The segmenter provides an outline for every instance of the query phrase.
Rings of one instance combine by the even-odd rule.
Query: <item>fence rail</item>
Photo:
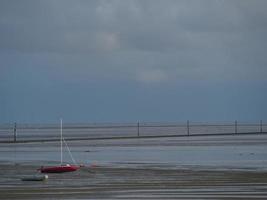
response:
[[[261,120],[256,123],[242,123],[237,121],[225,123],[197,123],[188,121],[184,123],[149,123],[145,122],[129,123],[93,123],[89,124],[81,123],[69,123],[63,124],[64,137],[66,140],[83,139],[125,138],[142,137],[157,137],[180,136],[212,135],[233,134],[244,134],[253,133],[258,134],[267,132],[267,124]],[[0,142],[15,142],[38,141],[45,141],[58,140],[60,136],[60,128],[59,124],[26,124],[14,123],[12,124],[0,124]]]

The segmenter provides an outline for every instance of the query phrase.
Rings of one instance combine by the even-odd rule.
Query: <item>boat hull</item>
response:
[[[79,167],[74,165],[66,165],[62,166],[58,166],[46,167],[42,167],[40,170],[41,173],[60,173],[71,172],[75,171],[79,169]]]

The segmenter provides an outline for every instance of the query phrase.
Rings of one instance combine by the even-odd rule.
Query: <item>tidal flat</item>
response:
[[[49,174],[49,179],[41,182],[33,181],[20,181],[21,176],[38,174],[37,169],[44,165],[58,165],[60,157],[58,142],[4,144],[0,144],[0,199],[267,199],[267,134],[262,135],[250,135],[199,137],[141,139],[87,141],[70,141],[68,144],[77,163],[85,165],[80,170],[71,173],[55,174]],[[65,150],[64,155],[64,161],[70,163],[71,161]]]
[[[0,174],[1,178],[0,187],[0,199],[266,199],[267,195],[267,172],[235,170],[212,170],[168,169],[160,168],[159,166],[154,168],[150,166],[146,167],[115,167],[89,166],[81,168],[80,170],[72,173],[54,174],[49,174],[49,179],[45,181],[41,182],[30,181],[24,182],[19,179],[21,175],[36,173],[37,166],[25,164],[2,164],[0,166]]]

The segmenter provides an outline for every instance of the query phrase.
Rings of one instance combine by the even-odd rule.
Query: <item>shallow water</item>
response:
[[[190,166],[199,166],[213,168],[248,169],[254,169],[267,170],[267,135],[253,136],[226,136],[214,137],[180,138],[142,139],[116,140],[90,141],[74,141],[67,143],[77,163],[90,164],[94,163],[122,165],[133,164],[137,165],[152,164],[158,164],[168,166],[175,166],[179,167]],[[60,160],[60,147],[58,142],[52,142],[48,143],[36,143],[14,144],[0,144],[0,161],[7,161],[19,163],[24,162],[36,162],[40,163],[57,162]],[[65,147],[63,160],[66,162],[71,162],[71,159]]]

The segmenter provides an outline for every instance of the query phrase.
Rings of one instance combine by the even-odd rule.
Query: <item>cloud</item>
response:
[[[106,51],[110,51],[115,50],[120,47],[120,43],[118,34],[114,33],[103,32],[96,34],[97,47],[102,50]]]
[[[149,70],[146,70],[138,72],[136,77],[137,81],[150,84],[151,83],[158,83],[162,82],[167,81],[169,77],[167,73],[164,71],[160,69],[153,69]]]
[[[41,61],[47,63],[47,67],[65,68],[64,73],[69,73],[69,78],[75,70],[83,80],[90,74],[100,77],[107,77],[120,78],[132,80],[133,76],[141,82],[169,79],[169,73],[175,79],[211,79],[215,77],[223,79],[266,79],[267,75],[266,65],[267,61],[265,53],[267,49],[266,37],[267,33],[267,2],[263,0],[251,1],[247,0],[225,1],[204,0],[200,1],[186,0],[179,1],[169,0],[155,0],[151,1],[133,0],[126,1],[122,0],[76,1],[55,1],[49,0],[45,1],[27,0],[22,2],[18,1],[13,2],[2,0],[0,4],[0,52],[11,54],[15,52],[14,57],[19,53],[33,56],[38,54]]]
[[[63,115],[71,117],[70,121],[75,120],[108,121],[116,119],[153,120],[185,120],[197,116],[195,119],[224,119],[232,119],[245,118],[256,119],[260,116],[265,117],[266,100],[267,64],[267,0],[261,0],[106,0],[0,0],[0,109],[1,113],[0,121],[12,121],[19,120],[32,122],[42,119],[54,120]]]

